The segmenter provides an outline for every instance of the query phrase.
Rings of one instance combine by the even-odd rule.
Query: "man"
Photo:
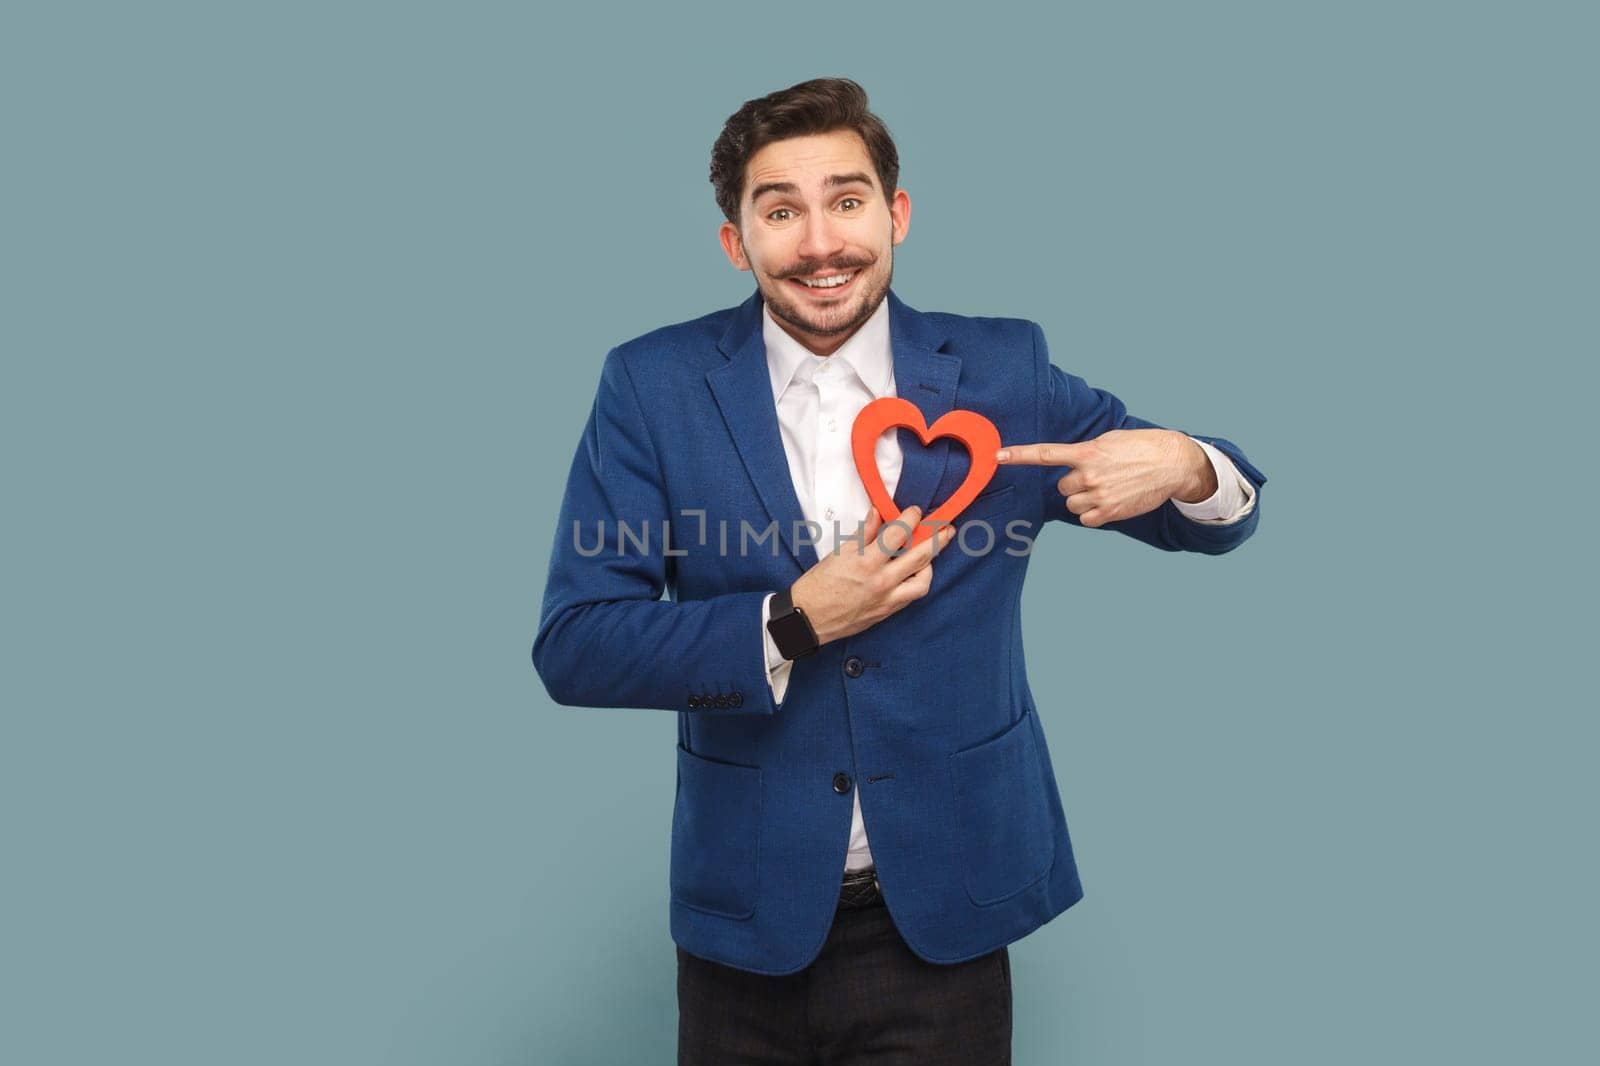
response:
[[[1127,415],[1121,401],[1050,365],[1041,330],[1029,321],[917,313],[890,291],[894,248],[906,238],[911,210],[892,140],[854,81],[819,78],[747,103],[727,121],[711,155],[722,247],[734,267],[753,273],[758,290],[742,305],[650,333],[611,350],[569,477],[532,659],[551,696],[561,704],[678,710],[678,778],[672,828],[671,931],[679,949],[680,1063],[1008,1062],[1012,1035],[1008,945],[1082,898],[1048,747],[1023,667],[1019,599],[1033,540],[1047,520],[1115,530],[1167,550],[1225,553],[1253,533],[1264,476],[1227,440],[1190,437]],[[905,428],[876,440],[877,468],[902,515],[890,524],[874,511],[850,455],[850,427],[867,402],[892,395],[914,403],[928,425],[952,409],[974,410],[995,424],[1004,443],[994,477],[955,520],[914,543],[910,533],[966,479],[970,457],[944,437],[925,447]]]

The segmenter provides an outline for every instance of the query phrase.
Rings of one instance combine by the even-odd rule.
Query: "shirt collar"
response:
[[[849,368],[875,398],[892,395],[893,364],[887,297],[846,342],[830,356],[820,357],[813,354],[776,323],[763,300],[762,330],[773,397],[775,404],[798,374],[806,381],[823,362],[835,361]]]

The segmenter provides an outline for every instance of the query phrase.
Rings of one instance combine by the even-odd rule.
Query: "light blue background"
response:
[[[1229,557],[1171,556],[1109,534],[1058,528],[1040,541],[1025,602],[1029,658],[1087,888],[1084,902],[1013,948],[1018,1064],[1563,1063],[1592,1056],[1596,980],[1591,412],[1596,354],[1596,18],[1580,3],[1155,3],[1083,5],[671,5],[536,13],[534,4],[10,4],[0,24],[4,528],[0,1058],[8,1063],[369,1064],[671,1063],[676,1020],[666,872],[676,722],[665,712],[553,708],[527,660],[563,481],[608,347],[652,328],[739,302],[751,289],[717,249],[707,154],[724,118],[744,100],[821,73],[857,77],[898,139],[914,213],[895,288],[914,308],[1037,319],[1059,365],[1117,393],[1142,417],[1235,440],[1270,475],[1259,534]]]

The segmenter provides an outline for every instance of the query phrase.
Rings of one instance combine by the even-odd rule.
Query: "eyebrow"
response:
[[[798,186],[789,182],[772,182],[755,186],[751,192],[750,202],[754,203],[767,193],[799,194]],[[871,178],[865,172],[851,172],[853,173],[828,175],[824,181],[824,187],[833,187],[854,184],[872,185]]]

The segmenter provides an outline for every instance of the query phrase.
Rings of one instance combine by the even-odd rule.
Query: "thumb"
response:
[[[881,517],[878,513],[875,506],[869,506],[864,522],[863,543],[870,543],[877,535],[882,523]]]

